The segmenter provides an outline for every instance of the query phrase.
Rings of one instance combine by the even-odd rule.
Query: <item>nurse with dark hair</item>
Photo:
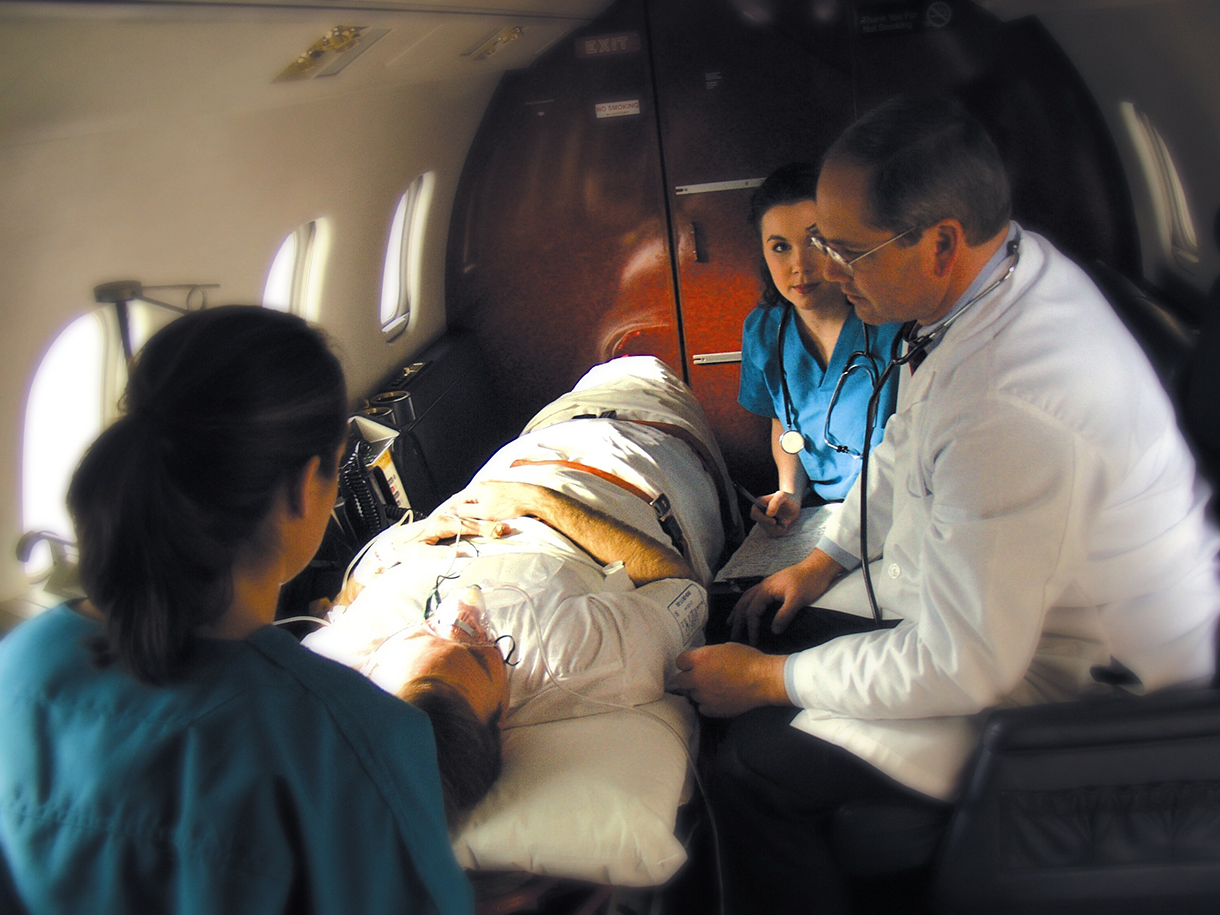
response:
[[[750,513],[767,533],[778,535],[789,529],[807,495],[817,502],[842,500],[858,475],[864,436],[866,406],[880,368],[888,362],[891,345],[900,327],[894,324],[870,328],[863,325],[837,285],[823,281],[821,256],[808,240],[819,219],[816,202],[817,169],[810,165],[796,162],[774,171],[751,197],[750,220],[760,237],[763,297],[744,322],[739,403],[751,412],[771,418],[771,449],[778,473],[778,490],[760,500],[767,506],[765,513],[755,506]],[[897,384],[894,377],[881,395],[871,441],[876,444],[895,405]]]
[[[431,729],[424,715],[355,673],[301,648],[294,637],[273,627],[279,587],[306,567],[321,541],[335,498],[339,449],[345,437],[347,406],[342,368],[320,334],[296,317],[258,308],[230,306],[186,314],[150,339],[132,368],[121,417],[95,440],[75,472],[67,497],[79,541],[81,579],[88,599],[55,608],[17,628],[0,643],[0,887],[0,909],[36,912],[470,912],[473,895],[449,847]]]

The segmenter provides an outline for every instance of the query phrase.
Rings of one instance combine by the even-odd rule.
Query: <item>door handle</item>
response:
[[[692,220],[688,225],[688,232],[690,240],[690,249],[695,263],[708,263],[706,245],[706,241],[703,230],[698,223]]]

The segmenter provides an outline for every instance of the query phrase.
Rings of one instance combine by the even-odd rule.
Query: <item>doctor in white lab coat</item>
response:
[[[729,833],[730,875],[739,901],[769,912],[807,911],[815,896],[821,912],[847,906],[817,816],[850,799],[899,795],[949,800],[987,708],[1070,699],[1105,689],[1093,675],[1101,668],[1143,690],[1205,680],[1213,673],[1216,617],[1220,611],[1216,534],[1203,515],[1206,497],[1168,399],[1144,355],[1084,273],[1043,238],[1010,222],[1008,188],[998,155],[978,123],[950,100],[896,99],[862,118],[829,150],[817,188],[821,221],[814,236],[828,253],[826,277],[839,283],[863,320],[908,322],[897,409],[867,467],[867,528],[877,603],[896,626],[842,637],[786,655],[764,655],[744,643],[704,647],[680,656],[681,680],[706,715],[738,715],[717,761],[718,798]],[[744,594],[734,613],[752,642],[767,609],[779,605],[772,628],[778,632],[811,603],[871,613],[852,577],[834,583],[860,562],[860,481],[811,555]]]

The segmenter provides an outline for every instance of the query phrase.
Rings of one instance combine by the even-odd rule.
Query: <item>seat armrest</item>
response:
[[[1000,710],[991,713],[985,726],[981,742],[983,752],[996,753],[1057,749],[1064,750],[1104,745],[1155,742],[1214,733],[1220,725],[1220,691],[1209,689],[1168,689],[1145,696],[1121,694],[1104,698]]]

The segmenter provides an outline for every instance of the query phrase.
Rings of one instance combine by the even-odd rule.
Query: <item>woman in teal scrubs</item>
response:
[[[321,540],[335,499],[338,455],[346,433],[346,395],[341,367],[321,336],[296,317],[254,307],[226,307],[185,314],[151,339],[132,368],[123,415],[92,444],[75,474],[67,497],[79,540],[81,578],[89,600],[59,607],[14,629],[0,646],[0,910],[46,913],[463,913],[472,911],[472,892],[449,847],[431,728],[423,714],[352,671],[303,649],[290,634],[273,627],[279,587],[307,566]]]
[[[843,499],[858,475],[864,435],[866,406],[876,377],[887,362],[900,325],[868,327],[859,320],[838,286],[823,279],[821,256],[808,242],[817,220],[815,167],[797,162],[777,170],[753,193],[750,218],[761,240],[763,297],[744,322],[739,403],[751,412],[771,418],[771,449],[778,473],[779,490],[762,498],[766,514],[755,505],[750,514],[769,533],[780,535],[790,527],[807,495],[819,503]],[[878,442],[896,401],[896,376],[881,393],[872,443]]]

